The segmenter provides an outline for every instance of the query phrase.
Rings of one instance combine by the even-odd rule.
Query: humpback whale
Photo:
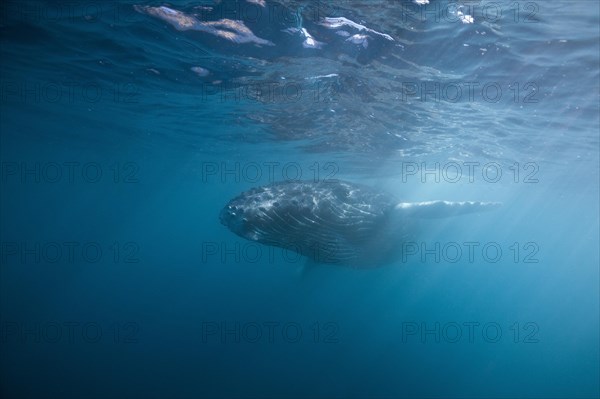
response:
[[[402,241],[410,239],[420,219],[435,219],[489,210],[497,207],[500,203],[467,201],[463,202],[435,201],[419,202],[400,202],[392,195],[369,187],[340,180],[322,182],[301,182],[287,181],[251,189],[232,199],[220,212],[220,221],[234,233],[248,240],[297,252],[315,263],[334,264],[356,268],[368,268],[380,266],[391,262],[399,256]]]

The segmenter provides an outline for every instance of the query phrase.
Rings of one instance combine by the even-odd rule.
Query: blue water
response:
[[[538,2],[458,2],[364,1],[308,2],[303,0],[139,2],[3,2],[1,6],[0,220],[1,246],[0,393],[5,398],[195,398],[199,397],[512,398],[599,398],[599,366],[599,3],[589,0]],[[308,265],[293,253],[244,241],[219,223],[218,213],[231,198],[252,187],[300,177],[304,180],[344,179],[393,193],[403,201],[454,200],[500,201],[504,205],[494,212],[423,221],[397,261],[377,269],[355,269],[332,265]],[[335,25],[339,16],[358,24]],[[222,20],[243,21],[233,27]]]

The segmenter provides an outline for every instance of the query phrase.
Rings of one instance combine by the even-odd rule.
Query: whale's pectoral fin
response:
[[[305,262],[298,267],[297,269],[297,273],[302,279],[307,278],[313,270],[315,270],[319,264],[314,260],[310,258],[306,258]]]
[[[482,212],[498,208],[502,204],[497,202],[489,202],[467,201],[461,202],[439,201],[429,201],[425,202],[403,203],[396,205],[395,209],[400,215],[408,217],[425,218],[441,218],[462,215],[472,213]]]

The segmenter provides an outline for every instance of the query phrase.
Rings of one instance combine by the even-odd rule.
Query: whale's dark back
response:
[[[340,181],[329,182],[284,182],[253,189],[243,193],[229,202],[222,211],[220,217],[221,222],[238,235],[250,240],[295,251],[320,263],[331,263],[350,264],[360,257],[360,252],[375,240],[389,220],[390,213],[398,201],[392,196],[361,185]]]

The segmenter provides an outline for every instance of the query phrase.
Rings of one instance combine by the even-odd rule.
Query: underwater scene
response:
[[[0,397],[5,398],[539,398],[600,398],[600,3],[596,0],[513,1],[467,0],[216,0],[30,1],[10,0],[0,3]]]

